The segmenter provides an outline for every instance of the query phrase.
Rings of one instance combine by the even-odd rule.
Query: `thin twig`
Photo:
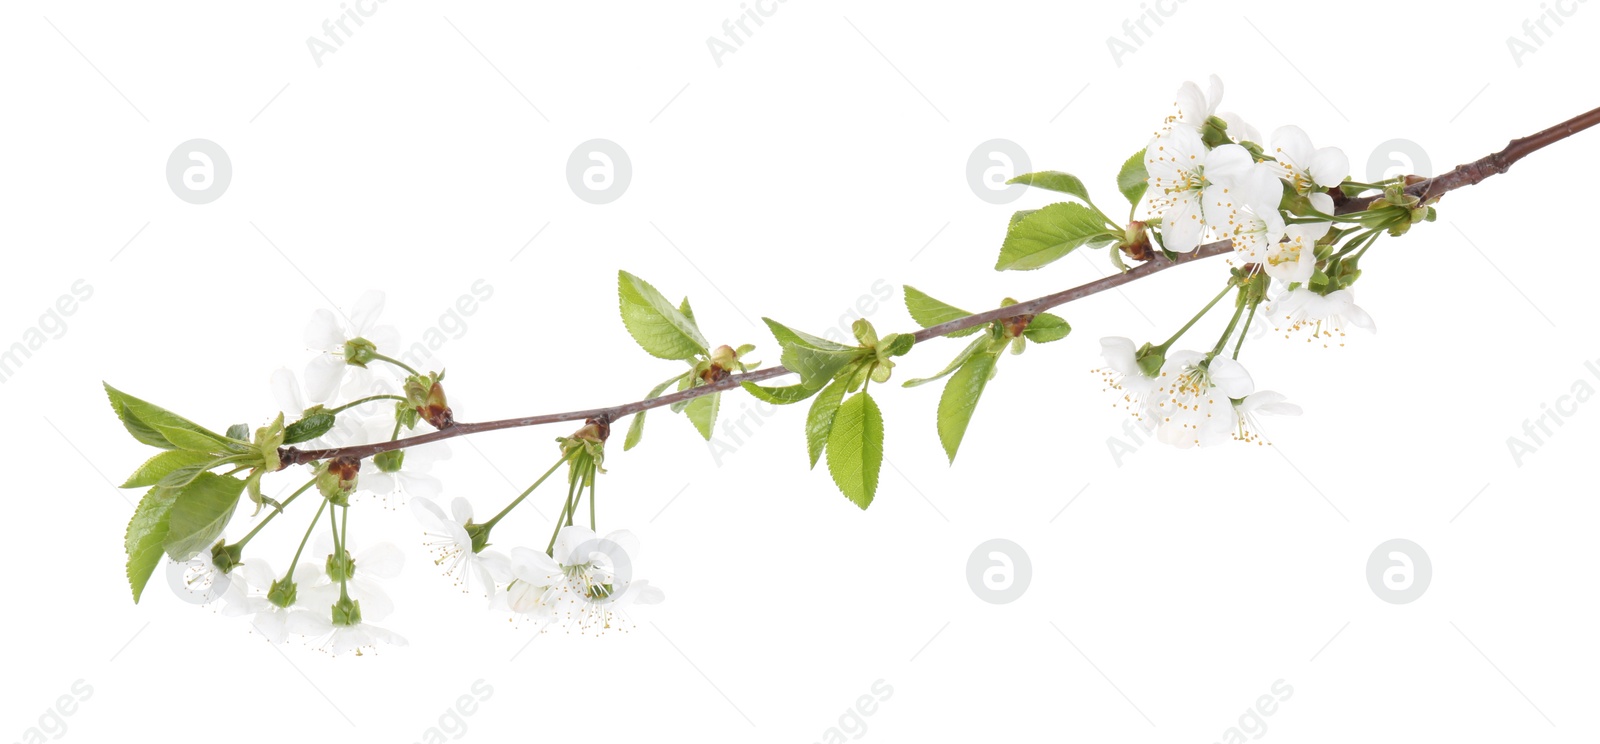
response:
[[[282,467],[337,457],[365,458],[384,452],[475,433],[563,422],[595,420],[609,424],[627,416],[733,388],[744,382],[760,382],[791,373],[783,366],[776,366],[730,375],[718,381],[660,397],[606,407],[474,423],[460,422],[450,427],[403,439],[362,445],[315,450],[300,450],[291,446],[279,450]],[[1225,240],[1206,244],[1171,261],[1158,254],[1154,258],[1126,271],[1066,290],[1008,306],[985,311],[920,330],[913,334],[917,343],[988,323],[1031,315],[1126,284],[1179,265],[1233,252],[1231,241]],[[1600,123],[1600,107],[1538,133],[1511,141],[1505,149],[1408,187],[1406,192],[1429,200],[1508,171],[1511,165],[1529,154]],[[1342,202],[1336,211],[1345,214],[1365,210],[1377,197],[1363,197]]]

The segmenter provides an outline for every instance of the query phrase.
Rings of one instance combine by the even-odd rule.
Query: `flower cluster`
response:
[[[1265,320],[1287,336],[1304,332],[1308,341],[1342,345],[1346,326],[1375,330],[1371,317],[1355,303],[1351,285],[1359,275],[1358,261],[1382,230],[1399,235],[1415,221],[1432,218],[1432,210],[1403,193],[1404,182],[1360,183],[1349,180],[1349,159],[1336,147],[1316,147],[1303,129],[1293,125],[1278,127],[1267,139],[1235,113],[1217,113],[1223,94],[1222,82],[1213,74],[1206,92],[1190,81],[1176,93],[1175,107],[1140,156],[1145,182],[1142,219],[1131,226],[1123,250],[1133,257],[1134,231],[1172,254],[1189,253],[1208,243],[1230,241],[1236,265],[1229,287],[1237,291],[1234,317],[1210,353],[1171,350],[1172,344],[1222,298],[1222,294],[1164,344],[1137,346],[1129,338],[1113,337],[1102,340],[1103,377],[1132,415],[1156,429],[1159,440],[1182,448],[1231,440],[1263,442],[1255,414],[1298,414],[1300,410],[1274,391],[1259,391],[1236,357],[1259,307]],[[1335,201],[1371,191],[1384,192],[1378,208],[1340,216]],[[1236,329],[1240,335],[1231,357],[1222,354]],[[1237,328],[1241,316],[1247,314],[1246,328]]]

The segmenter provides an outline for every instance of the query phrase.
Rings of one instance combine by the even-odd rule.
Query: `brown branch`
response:
[[[609,424],[627,416],[733,388],[744,382],[763,381],[791,373],[780,365],[731,375],[716,382],[663,396],[607,407],[474,423],[462,422],[441,430],[393,441],[317,450],[280,449],[281,467],[340,457],[364,458],[388,451],[482,432],[564,422],[596,420]],[[988,323],[1031,315],[1126,284],[1179,265],[1232,252],[1231,241],[1224,240],[1203,245],[1170,261],[1160,255],[1129,270],[1066,290],[1005,307],[996,308],[919,330],[913,335],[917,343]],[[1407,192],[1428,200],[1506,172],[1511,165],[1529,154],[1600,123],[1600,107],[1536,134],[1511,141],[1503,150],[1408,187]],[[1376,197],[1346,200],[1338,206],[1337,213],[1346,214],[1366,209]]]

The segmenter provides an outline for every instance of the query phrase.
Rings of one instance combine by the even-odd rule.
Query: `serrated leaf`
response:
[[[114,410],[132,436],[143,443],[165,449],[181,446],[164,434],[163,429],[184,431],[209,438],[220,444],[230,441],[224,437],[168,410],[126,394],[102,383]]]
[[[1071,331],[1070,325],[1061,317],[1048,313],[1042,313],[1035,316],[1023,333],[1027,340],[1037,343],[1048,343],[1066,337]]]
[[[864,511],[874,498],[883,457],[883,420],[878,406],[868,393],[864,391],[844,402],[837,412],[827,444],[827,458],[830,473],[843,494]]]
[[[1000,270],[1031,270],[1047,265],[1083,245],[1110,242],[1118,238],[1120,234],[1111,234],[1103,218],[1093,210],[1080,204],[1068,202],[1061,202],[1044,207],[1009,226],[995,269]]]
[[[678,307],[679,311],[693,324],[698,325],[691,306],[687,296],[685,296]]]
[[[215,434],[194,431],[180,427],[157,424],[154,428],[165,438],[180,449],[194,452],[215,453],[235,451],[237,443]]]
[[[741,386],[754,397],[765,402],[777,405],[786,405],[796,403],[807,399],[816,394],[820,388],[800,384],[776,387],[764,387],[751,382],[742,382]]]
[[[150,486],[157,484],[174,472],[185,467],[199,467],[211,462],[215,458],[208,453],[183,450],[169,450],[153,456],[133,472],[119,488],[132,488]]]
[[[846,346],[789,328],[768,318],[763,318],[782,348],[780,362],[784,367],[800,376],[804,385],[819,387],[863,354],[863,350],[857,347]]]
[[[931,377],[914,379],[906,381],[902,386],[908,388],[915,387],[944,378],[957,370],[974,355],[987,348],[990,340],[987,336],[973,341],[965,348],[942,370]]]
[[[1019,210],[1013,213],[1009,220],[1008,227],[1013,226],[1030,215],[1036,213],[1039,209],[1027,209],[1025,210]]]
[[[325,434],[332,429],[336,422],[336,415],[326,411],[321,411],[306,416],[285,427],[284,445],[290,445],[302,443],[315,439]]]
[[[936,299],[907,284],[904,288],[905,303],[910,314],[921,327],[925,328],[965,317],[972,314]],[[982,325],[947,334],[948,337],[962,337],[982,330]]]
[[[806,423],[806,433],[810,467],[814,468],[826,446],[834,424],[836,414],[843,400],[847,387],[847,382],[841,379],[835,381],[822,390],[816,397],[808,411]]]
[[[1127,160],[1122,166],[1117,177],[1119,191],[1124,195],[1133,207],[1137,208],[1147,189],[1148,174],[1145,163],[1146,151],[1142,149]]]
[[[666,300],[664,296],[647,282],[624,271],[619,271],[619,302],[622,319],[631,336],[649,354],[663,359],[686,360],[700,354],[708,354],[707,343],[692,320]]]
[[[949,460],[953,461],[981,396],[995,369],[997,354],[990,352],[975,355],[968,359],[947,382],[938,405],[937,426],[939,437]]]
[[[174,449],[173,445],[164,438],[154,428],[140,420],[130,407],[125,402],[126,397],[106,384],[105,387],[113,410],[128,432],[138,441],[147,445],[164,449]]]
[[[714,428],[720,405],[720,392],[693,398],[685,408],[684,412],[704,439],[711,440]]]
[[[210,473],[201,473],[188,485],[178,490],[168,516],[168,531],[164,545],[166,554],[175,560],[185,561],[204,550],[208,550],[222,534],[233,514],[246,482],[237,478]]]
[[[147,492],[138,504],[125,532],[125,550],[127,557],[125,571],[135,603],[140,601],[142,592],[154,570],[164,559],[164,545],[168,532],[168,517],[175,498],[175,492],[169,489],[157,487]]]
[[[1009,180],[1006,184],[1021,184],[1050,190],[1075,196],[1086,202],[1091,202],[1086,187],[1080,179],[1068,173],[1057,171],[1041,171],[1017,176]]]
[[[643,428],[647,411],[641,411],[635,414],[624,440],[624,451],[630,450],[639,443],[642,437]],[[650,390],[646,397],[646,400],[660,397],[667,387],[681,381],[688,373],[664,381]]]
[[[848,346],[788,327],[769,318],[762,318],[767,325],[780,345],[796,345],[824,352],[856,352],[856,347]]]

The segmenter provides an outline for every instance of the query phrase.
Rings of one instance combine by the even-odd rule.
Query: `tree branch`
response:
[[[655,398],[606,407],[474,423],[460,422],[448,428],[398,440],[361,445],[315,450],[286,447],[279,450],[281,468],[318,460],[344,457],[361,459],[384,452],[482,432],[572,421],[598,421],[609,424],[629,415],[731,389],[743,382],[759,382],[791,373],[783,366],[772,366],[749,372],[734,374],[716,382]],[[1224,240],[1203,245],[1170,261],[1161,255],[1128,270],[1066,290],[1004,307],[989,310],[916,331],[913,335],[917,343],[996,321],[1031,315],[1126,284],[1179,265],[1232,252],[1232,241]],[[1600,123],[1600,107],[1538,133],[1511,141],[1503,150],[1407,187],[1407,192],[1426,201],[1506,172],[1513,164],[1529,154]],[[1377,197],[1361,197],[1340,203],[1336,212],[1344,214],[1365,210]]]

